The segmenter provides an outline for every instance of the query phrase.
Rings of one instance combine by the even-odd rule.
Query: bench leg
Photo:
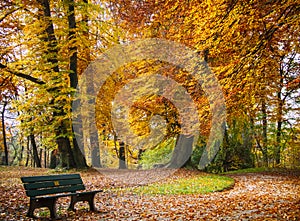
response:
[[[94,201],[95,193],[91,194],[89,194],[87,198],[88,204],[89,202],[90,210],[91,211],[96,211],[96,209],[94,205]]]
[[[86,201],[88,202],[90,207],[90,211],[94,211],[96,210],[94,204],[94,198],[96,193],[84,193],[80,194],[79,192],[79,194],[71,196],[71,202],[69,208],[69,210],[75,211],[75,208],[74,207],[77,202],[82,201]]]
[[[34,205],[36,204],[35,201],[35,200],[30,199],[30,203],[29,208],[27,213],[27,217],[34,218],[34,213],[33,215],[35,208],[38,208]]]
[[[76,195],[72,196],[71,195],[71,200],[70,205],[68,209],[69,210],[75,211],[74,205],[75,207],[76,202],[78,202],[77,197]]]
[[[34,218],[34,211],[36,208],[47,207],[49,209],[51,218],[53,219],[57,218],[55,205],[57,200],[57,198],[53,197],[55,198],[46,198],[34,199],[30,199],[30,204],[29,209],[27,213],[27,217]]]
[[[50,211],[50,215],[52,219],[56,219],[57,218],[56,209],[55,205],[56,203],[57,198],[54,198],[51,202],[48,207]]]

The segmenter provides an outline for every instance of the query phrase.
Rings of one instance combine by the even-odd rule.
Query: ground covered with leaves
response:
[[[95,202],[98,212],[89,212],[87,203],[76,203],[76,212],[68,211],[69,198],[60,198],[57,203],[57,212],[61,220],[300,220],[300,173],[296,171],[285,171],[287,170],[269,172],[228,174],[225,176],[233,178],[235,182],[234,186],[223,191],[203,194],[148,194],[136,192],[127,186],[138,188],[142,184],[125,184],[121,181],[115,180],[94,170],[79,171],[87,188],[91,190],[104,189],[104,192],[96,195]],[[36,169],[20,167],[0,167],[0,220],[31,220],[26,215],[29,203],[29,199],[26,195],[20,180],[21,176],[41,175],[55,173],[46,169]],[[204,175],[197,171],[190,171],[182,169],[175,172],[167,180],[157,181],[163,183],[172,180],[192,179]],[[35,214],[42,220],[47,220],[49,216],[48,209],[36,209]]]

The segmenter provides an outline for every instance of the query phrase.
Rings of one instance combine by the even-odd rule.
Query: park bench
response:
[[[57,199],[61,197],[66,197],[70,196],[71,198],[69,209],[75,211],[74,206],[77,202],[82,201],[88,201],[91,211],[95,211],[94,200],[95,194],[104,190],[87,191],[83,191],[85,187],[82,181],[80,174],[64,174],[62,175],[34,176],[22,177],[21,178],[24,187],[26,191],[26,195],[30,198],[30,204],[29,209],[27,215],[29,217],[34,218],[34,211],[36,208],[47,207],[49,208],[51,218],[53,219],[57,218],[55,206]]]

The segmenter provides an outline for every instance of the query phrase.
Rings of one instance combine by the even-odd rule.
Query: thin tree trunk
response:
[[[30,151],[30,145],[29,147],[30,142],[29,135],[27,138],[27,146],[26,144],[27,148],[27,151],[26,158],[27,156],[25,166],[27,167],[29,165]]]
[[[43,152],[43,151],[42,147],[41,149],[40,147],[39,157],[41,165],[42,168],[42,166]]]
[[[277,108],[277,127],[276,138],[275,157],[275,162],[278,166],[280,164],[281,152],[281,139],[282,131],[283,115],[284,99],[282,99],[282,95],[283,79],[283,70],[280,70],[280,83],[279,81],[280,88],[278,89],[277,96],[278,107]]]
[[[29,135],[29,136],[32,147],[33,152],[33,156],[35,164],[37,167],[41,168],[41,163],[38,153],[37,146],[35,140],[35,136],[32,134]]]
[[[11,144],[11,146],[13,149],[14,153],[10,163],[8,164],[10,165],[14,165],[14,164],[15,161],[18,157],[17,149],[14,144]]]
[[[279,109],[280,109],[278,115],[279,115],[277,123],[276,141],[275,157],[275,161],[277,165],[279,165],[281,161],[280,159],[281,157],[281,143],[282,127],[282,106],[283,106],[281,103]],[[278,102],[282,103],[281,101]]]
[[[2,107],[1,117],[2,129],[3,141],[5,156],[5,160],[4,164],[6,165],[10,164],[8,162],[8,147],[6,137],[5,121],[5,111],[7,103],[8,102],[4,101],[3,108]]]
[[[23,142],[21,145],[21,151],[19,157],[19,166],[22,166],[23,157],[24,147]]]
[[[48,152],[46,147],[44,147],[44,167],[47,168],[47,152]]]
[[[263,154],[263,160],[266,167],[268,167],[268,149],[267,144],[268,146],[267,129],[267,109],[265,101],[265,98],[263,98],[262,101],[262,134],[263,148],[262,146]]]

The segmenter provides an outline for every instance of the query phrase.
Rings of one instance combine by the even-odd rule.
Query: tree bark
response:
[[[37,146],[35,140],[35,138],[33,134],[30,134],[29,137],[32,148],[34,161],[36,166],[40,168],[41,168],[41,163],[38,153]]]
[[[267,109],[265,99],[264,97],[262,100],[262,141],[263,145],[262,150],[264,164],[267,168],[268,166],[269,161],[268,156],[268,147],[267,128]]]
[[[95,167],[102,167],[100,159],[100,151],[99,144],[98,131],[96,125],[95,118],[91,117],[92,115],[88,117],[88,124],[89,132],[88,134],[90,138],[91,151],[92,157],[91,155],[92,162],[92,166]],[[91,105],[95,104],[95,98],[92,98],[88,100],[90,106]],[[92,85],[91,87],[92,83],[88,88],[89,91],[88,94],[92,94],[95,93],[90,91],[94,89]]]
[[[173,152],[172,157],[170,161],[165,167],[170,168],[179,168],[184,167],[189,160],[191,156],[193,150],[193,146],[194,136],[190,136],[182,134],[180,134],[176,142],[176,145]]]
[[[78,143],[78,141],[75,137],[74,132],[73,130],[73,146],[74,158],[76,163],[76,167],[79,168],[87,168],[88,166],[86,162],[86,159],[83,151],[82,151]],[[83,147],[83,143],[82,145],[81,147]]]
[[[44,147],[44,167],[47,168],[47,160],[48,156],[47,155],[48,151],[46,147]]]
[[[119,142],[119,169],[127,169],[126,163],[125,150],[125,143],[123,142]]]
[[[25,166],[27,167],[29,164],[30,148],[29,143],[30,145],[30,140],[28,136],[27,138],[27,142],[26,146],[27,148],[26,161]]]
[[[54,169],[56,168],[59,163],[59,157],[57,156],[58,154],[56,149],[51,151],[50,161],[49,168]]]
[[[3,138],[3,142],[5,155],[4,160],[4,164],[6,165],[10,164],[8,162],[8,147],[6,137],[5,120],[5,111],[7,103],[5,100],[4,102],[1,114],[2,131]]]
[[[61,158],[60,160],[61,166],[70,168],[77,167],[82,167],[78,164],[82,161],[75,162],[73,153],[78,153],[78,151],[73,152],[72,150],[70,141],[68,135],[68,122],[63,121],[56,131],[56,142],[58,145],[59,154]],[[48,58],[48,62],[54,65],[53,66],[52,70],[57,73],[59,73],[58,61],[57,54],[58,56],[57,41],[54,31],[54,27],[53,23],[51,19],[51,13],[50,9],[49,0],[38,0],[43,8],[44,17],[48,22],[47,26],[45,30],[47,35],[46,41],[49,43],[48,48],[48,52],[53,56]],[[70,59],[70,81],[71,87],[76,88],[77,84],[77,62],[76,64],[77,57],[77,53],[76,49],[72,48],[72,53]],[[74,2],[68,4],[69,10],[74,11],[68,15],[69,26],[74,27],[75,23],[74,7]],[[59,105],[55,107],[58,110],[53,114],[56,116],[63,116],[67,114],[62,106]],[[69,37],[74,37],[74,30],[72,27],[70,30]],[[53,93],[59,93],[60,88],[55,88]],[[75,148],[79,147],[75,144]]]
[[[284,71],[281,67],[280,72],[280,79],[279,86],[277,94],[277,103],[278,101],[277,110],[277,125],[276,138],[275,157],[275,162],[278,166],[280,164],[281,152],[281,139],[282,131],[283,115],[284,99],[282,99],[282,95],[283,79]]]
[[[23,143],[21,143],[21,151],[19,157],[19,166],[22,166],[23,157],[24,147]]]
[[[76,89],[76,88],[78,84],[78,78],[77,59],[78,61],[77,53],[77,49],[78,51],[76,44],[73,43],[76,42],[75,30],[76,28],[75,10],[74,6],[75,4],[74,0],[69,0],[67,1],[68,5],[68,21],[69,31],[68,35],[69,39],[69,51],[70,55],[69,64],[70,71],[69,75],[70,81],[70,87],[74,89]],[[84,146],[83,142],[79,144],[74,133],[74,129],[72,127],[73,145],[73,152],[74,158],[76,161],[76,167],[78,168],[82,168],[87,167],[86,160],[84,156],[84,152],[81,150],[80,145]],[[82,139],[83,138],[83,134],[81,134]],[[101,166],[98,164],[94,166]],[[91,142],[92,144],[92,139]]]

